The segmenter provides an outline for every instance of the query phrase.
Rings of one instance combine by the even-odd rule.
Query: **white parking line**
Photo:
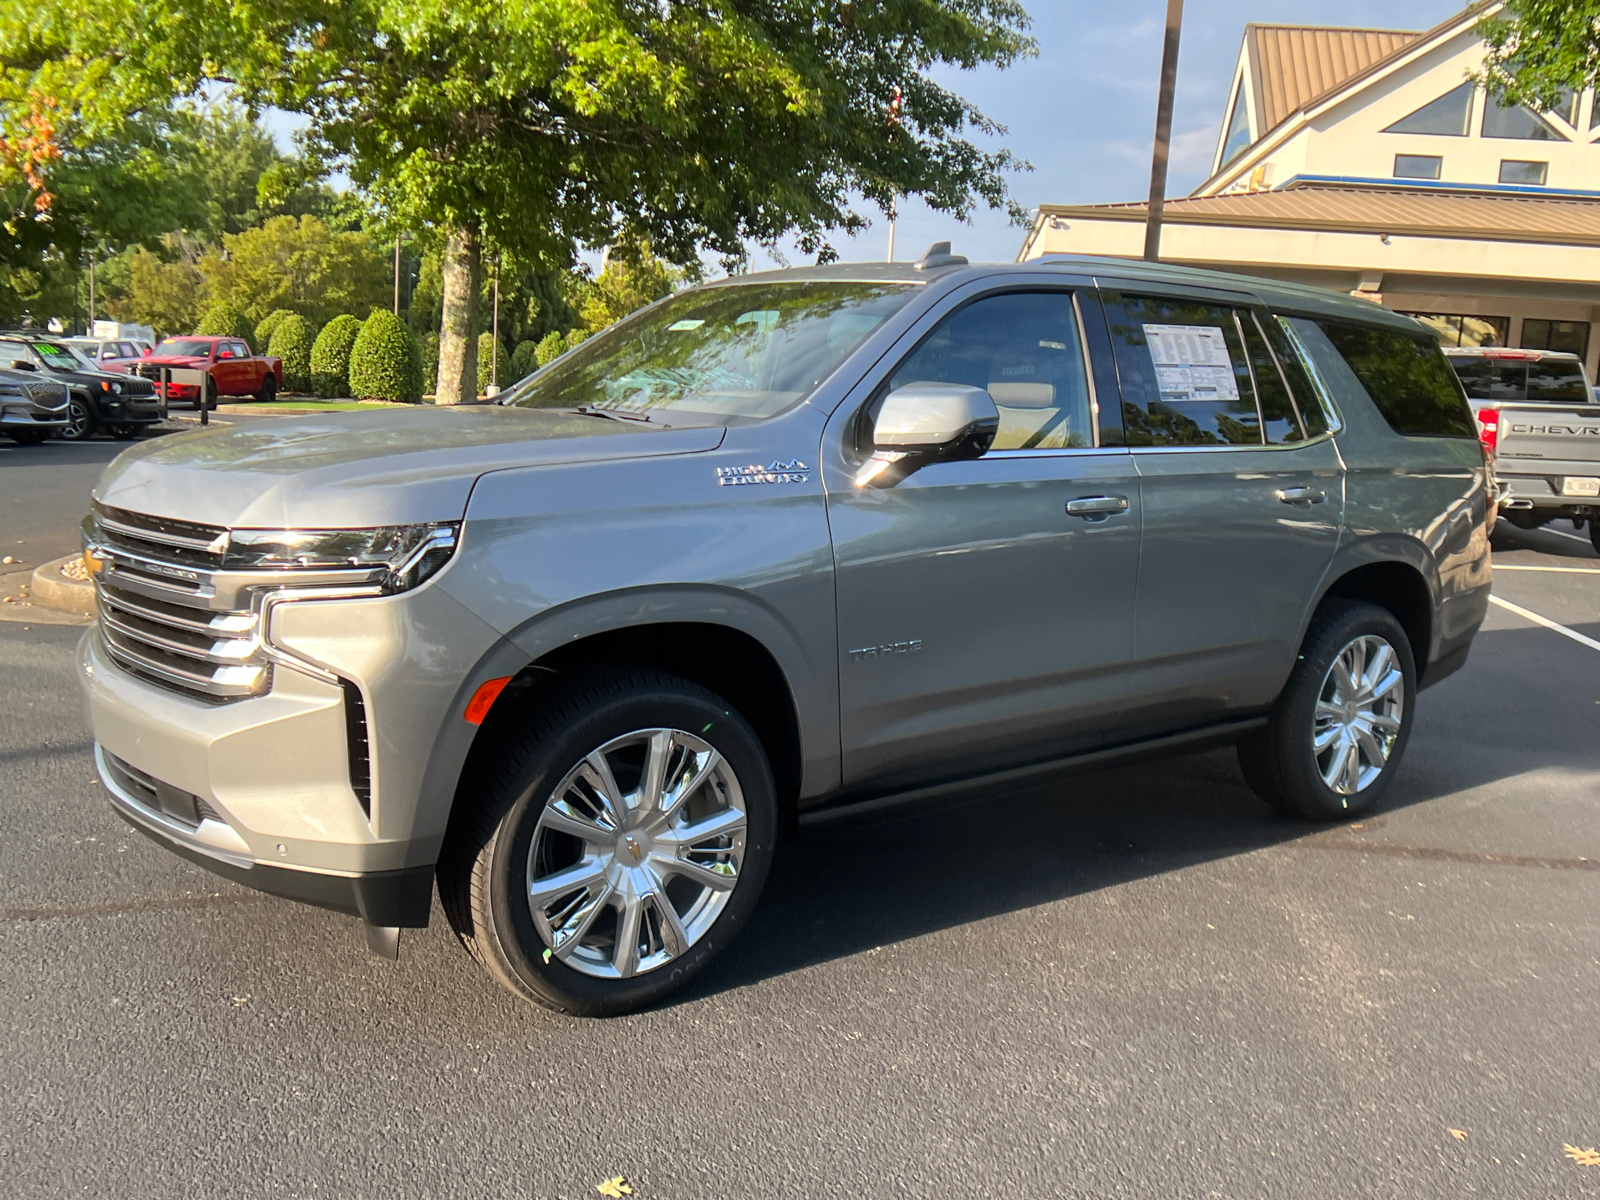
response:
[[[1589,538],[1579,534],[1546,528],[1544,531],[1559,536],[1586,543],[1590,542]]]
[[[1534,623],[1561,634],[1594,650],[1600,651],[1600,641],[1595,640],[1529,610],[1491,594],[1490,601]]]
[[[1507,564],[1495,564],[1493,569],[1497,572],[1504,571],[1523,571],[1565,573],[1579,573],[1600,574],[1600,568],[1582,568],[1547,566]]]

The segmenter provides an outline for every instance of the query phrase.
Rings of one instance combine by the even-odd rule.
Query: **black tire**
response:
[[[32,446],[41,444],[50,437],[52,430],[48,429],[31,430],[27,429],[6,430],[8,436],[15,442],[21,445]]]
[[[1402,759],[1408,741],[1415,709],[1416,673],[1412,648],[1403,628],[1391,612],[1373,603],[1331,598],[1323,603],[1310,625],[1298,660],[1271,714],[1267,729],[1238,744],[1238,759],[1247,783],[1262,799],[1288,815],[1319,821],[1340,821],[1371,811],[1386,791]],[[1335,659],[1362,638],[1377,638],[1388,644],[1401,675],[1398,722],[1382,765],[1374,764],[1364,747],[1357,746],[1355,790],[1345,794],[1326,783],[1313,743],[1319,699],[1337,685],[1333,671]],[[1331,766],[1335,749],[1329,749],[1324,764]]]
[[[120,423],[107,427],[110,434],[117,440],[125,441],[136,439],[139,435],[141,428],[139,424],[125,423]]]
[[[741,930],[755,906],[769,870],[778,824],[775,788],[764,748],[744,719],[718,696],[681,678],[651,669],[616,667],[584,670],[539,690],[537,708],[513,709],[526,718],[499,726],[501,747],[495,760],[476,770],[458,794],[458,807],[470,799],[475,807],[457,813],[439,860],[438,881],[443,909],[462,944],[497,981],[519,996],[579,1017],[617,1015],[651,1004],[685,985]],[[712,923],[677,957],[627,978],[600,978],[553,956],[535,925],[526,887],[538,823],[554,791],[592,751],[636,731],[661,728],[690,731],[719,753],[738,781],[747,820],[737,880]]]
[[[212,411],[217,407],[219,396],[218,389],[214,379],[208,377],[205,387],[205,395],[204,406]],[[197,400],[196,408],[201,407],[201,402]]]
[[[268,371],[263,380],[260,391],[256,394],[255,399],[262,403],[270,403],[275,399],[276,391],[276,379],[274,374]]]
[[[87,400],[74,395],[69,398],[68,413],[68,426],[58,431],[58,436],[64,440],[79,442],[90,440],[96,431],[96,422]]]
[[[1600,553],[1600,519],[1590,516],[1587,522],[1589,530],[1590,539],[1593,546],[1597,553]]]

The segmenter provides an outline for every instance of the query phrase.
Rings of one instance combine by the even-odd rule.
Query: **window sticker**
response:
[[[1161,401],[1166,402],[1239,400],[1239,393],[1236,378],[1222,327],[1146,323],[1142,325],[1156,370]]]

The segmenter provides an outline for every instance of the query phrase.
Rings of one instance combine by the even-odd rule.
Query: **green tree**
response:
[[[287,392],[309,392],[311,388],[311,357],[314,340],[314,327],[300,314],[291,314],[280,322],[274,331],[266,354],[282,359],[283,371],[283,386]]]
[[[277,308],[292,310],[319,327],[341,312],[360,311],[383,302],[390,287],[389,270],[382,254],[365,234],[332,230],[316,216],[271,218],[260,227],[222,236],[226,255],[209,254],[198,264],[213,297],[229,302],[258,321]]]
[[[350,358],[350,388],[356,398],[416,403],[421,397],[421,373],[416,342],[409,329],[388,309],[374,309],[355,340]]]
[[[1509,0],[1499,12],[1479,23],[1478,30],[1486,40],[1487,51],[1479,78],[1503,100],[1543,111],[1559,110],[1565,97],[1600,82],[1600,0]]]
[[[317,336],[312,348],[310,362],[313,389],[317,395],[330,398],[346,396],[349,390],[349,365],[352,349],[362,326],[360,319],[348,314],[341,314],[328,323]]]
[[[196,267],[184,261],[168,262],[155,253],[141,246],[133,250],[129,266],[129,283],[125,297],[109,301],[106,308],[114,318],[126,322],[149,325],[162,334],[187,333],[195,328],[204,309],[206,296],[205,281]]]
[[[253,347],[265,353],[265,347],[269,345],[271,337],[278,325],[285,318],[293,314],[292,310],[286,309],[275,309],[255,325]]]
[[[200,335],[237,338],[249,341],[254,331],[254,323],[242,312],[226,303],[214,303],[205,310],[193,331]]]
[[[537,344],[535,354],[537,365],[543,367],[566,351],[567,347],[564,334],[558,331],[552,331]]]
[[[517,344],[511,356],[511,373],[513,380],[520,379],[533,372],[540,364],[537,357],[538,344],[529,338]]]
[[[867,222],[850,207],[857,195],[887,211],[898,195],[919,194],[932,208],[965,216],[977,202],[1004,203],[1004,171],[1019,164],[1005,151],[982,151],[968,137],[999,128],[933,77],[936,68],[1007,64],[1034,50],[1018,0],[885,0],[881,3],[721,0],[659,5],[595,0],[508,4],[492,0],[346,0],[103,0],[89,22],[69,0],[33,0],[26,16],[0,27],[1,81],[14,95],[38,94],[87,127],[119,121],[225,78],[247,105],[274,105],[307,118],[304,145],[317,161],[339,161],[377,207],[401,227],[438,229],[443,236],[439,400],[458,403],[473,391],[484,248],[558,268],[570,263],[573,247],[649,242],[669,263],[694,264],[702,248],[740,262],[746,239],[768,244],[793,231],[804,253],[830,258],[829,231],[862,229]]]
[[[602,271],[594,280],[580,279],[574,289],[574,300],[583,325],[591,331],[598,331],[642,307],[671,293],[683,274],[654,256],[646,246],[613,250],[607,257]]]
[[[491,383],[499,384],[506,381],[510,364],[503,345],[496,350],[493,332],[484,332],[479,337],[477,356],[478,373],[477,378],[477,394],[484,394]],[[498,365],[498,378],[493,368]]]

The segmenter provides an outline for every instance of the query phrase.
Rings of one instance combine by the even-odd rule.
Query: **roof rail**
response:
[[[918,270],[928,270],[940,267],[964,265],[968,263],[966,256],[951,254],[951,241],[940,241],[932,244],[913,267]]]

